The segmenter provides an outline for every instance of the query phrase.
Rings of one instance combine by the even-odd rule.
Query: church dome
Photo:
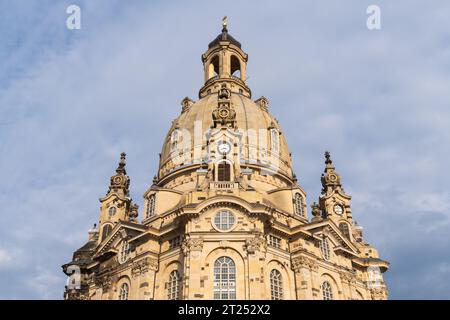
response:
[[[239,181],[245,175],[251,179],[257,175],[270,182],[267,190],[276,187],[287,187],[296,182],[292,170],[291,159],[287,144],[278,122],[268,111],[268,101],[264,96],[255,101],[251,100],[251,92],[246,83],[246,65],[248,56],[241,48],[241,44],[229,34],[225,23],[221,34],[209,44],[208,49],[202,56],[205,78],[205,82],[199,93],[199,100],[195,102],[188,98],[183,99],[181,113],[173,122],[162,147],[157,181],[159,186],[170,188],[184,184],[183,190],[187,190],[199,187],[195,182],[196,177],[192,173],[205,172],[213,182],[218,179],[216,164],[225,161],[230,164],[228,180]],[[174,179],[178,179],[177,183],[171,183]]]
[[[266,109],[267,100],[263,97],[255,102],[241,94],[231,93],[231,103],[236,113],[236,131],[242,134],[241,151],[241,166],[258,165],[269,169],[271,167],[278,170],[287,177],[292,178],[291,159],[285,138],[277,121]],[[172,171],[194,162],[205,163],[208,159],[206,152],[208,140],[208,132],[213,130],[214,121],[212,115],[218,104],[218,94],[211,94],[195,102],[190,101],[191,105],[175,119],[167,135],[161,152],[160,171],[160,176],[163,177]],[[274,163],[270,163],[270,157],[272,141],[271,133],[279,135],[279,151],[278,156]],[[201,158],[193,159],[193,156],[196,152],[196,147]],[[179,163],[173,161],[176,154],[181,159]],[[175,149],[174,144],[182,144]],[[269,153],[264,156],[264,152]],[[180,140],[175,142],[176,138]],[[264,161],[263,157],[268,159]]]

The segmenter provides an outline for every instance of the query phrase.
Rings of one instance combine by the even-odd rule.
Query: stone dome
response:
[[[209,44],[207,51],[201,56],[204,67],[204,84],[199,92],[199,100],[195,102],[188,98],[183,99],[181,114],[173,121],[162,147],[158,175],[155,180],[159,187],[184,191],[202,188],[206,188],[205,183],[200,182],[197,175],[203,175],[209,184],[221,181],[227,181],[231,184],[244,185],[254,188],[256,184],[246,183],[250,180],[257,180],[261,182],[260,187],[266,191],[278,188],[289,187],[295,184],[295,177],[292,172],[291,159],[287,144],[278,122],[268,111],[268,101],[264,96],[253,102],[251,95],[251,91],[246,82],[246,64],[249,56],[243,51],[239,42],[228,34],[228,30],[224,27],[222,34]],[[219,168],[218,163],[227,162]],[[224,173],[226,177],[218,177]]]
[[[256,102],[243,95],[232,92],[230,97],[231,105],[236,113],[234,131],[241,134],[240,149],[240,165],[244,168],[250,166],[259,166],[268,170],[277,170],[288,178],[292,180],[291,158],[285,138],[277,121],[267,110],[267,101],[264,97],[260,98]],[[160,179],[177,170],[182,169],[190,165],[200,166],[208,161],[207,145],[210,132],[214,130],[213,112],[217,108],[219,99],[217,94],[210,94],[195,102],[186,98],[182,104],[186,105],[180,115],[174,120],[163,144],[160,161],[159,175]],[[271,130],[279,135],[279,151],[275,160],[271,155]],[[180,139],[176,143],[181,145],[174,149],[174,139]],[[183,160],[174,161],[176,157]],[[178,137],[174,138],[174,131]]]

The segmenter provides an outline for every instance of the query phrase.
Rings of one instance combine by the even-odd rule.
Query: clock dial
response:
[[[334,207],[334,212],[339,215],[341,215],[343,213],[343,209],[341,205],[336,204]]]
[[[226,154],[230,152],[231,148],[230,144],[226,142],[223,142],[218,145],[218,149],[219,153],[224,154]]]

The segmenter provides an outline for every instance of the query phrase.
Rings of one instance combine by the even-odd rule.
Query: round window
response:
[[[235,217],[232,212],[225,210],[223,210],[218,212],[215,216],[213,221],[216,228],[221,231],[228,231],[232,229],[235,223]]]

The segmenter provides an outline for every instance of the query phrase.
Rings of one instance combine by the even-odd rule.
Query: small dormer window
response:
[[[279,133],[277,129],[274,128],[270,130],[271,134],[271,146],[272,152],[276,153],[279,152]]]
[[[177,150],[179,141],[179,136],[180,134],[179,129],[176,129],[172,132],[171,137],[171,142],[170,146],[171,152]]]
[[[155,194],[152,194],[148,199],[147,214],[147,218],[148,218],[155,215],[156,199],[156,198]]]
[[[294,199],[294,206],[295,214],[299,216],[303,217],[305,216],[304,211],[303,201],[303,197],[300,193],[296,193]]]

